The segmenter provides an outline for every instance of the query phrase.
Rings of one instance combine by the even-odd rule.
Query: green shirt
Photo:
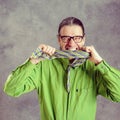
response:
[[[60,58],[56,59],[50,60],[45,60],[40,62],[36,65],[32,64],[29,60],[24,63],[24,64],[20,66],[10,74],[5,84],[4,90],[8,95],[16,97],[20,96],[22,94],[27,93],[35,89],[37,90],[39,100],[41,115],[41,119],[44,120],[95,120],[96,109],[96,105],[97,95],[101,95],[113,101],[119,102],[120,100],[120,71],[110,66],[104,61],[102,61],[99,65],[95,66],[93,63],[88,60],[83,64],[77,67],[73,68],[71,66],[70,73],[70,93],[67,92],[66,87],[67,75],[66,70],[68,66],[69,62],[69,60],[65,58],[64,59]]]

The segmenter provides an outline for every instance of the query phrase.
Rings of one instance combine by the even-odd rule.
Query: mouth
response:
[[[67,50],[71,50],[72,51],[77,50],[77,48],[71,47],[66,47],[65,49]]]

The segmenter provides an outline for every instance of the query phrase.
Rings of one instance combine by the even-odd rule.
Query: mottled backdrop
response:
[[[7,95],[3,93],[3,86],[6,79],[9,73],[17,66],[25,61],[31,54],[34,49],[41,43],[45,43],[53,46],[58,48],[57,37],[56,39],[58,25],[61,20],[66,17],[70,16],[74,16],[80,18],[83,22],[85,24],[87,45],[94,45],[104,59],[111,65],[119,69],[120,69],[120,0],[0,0],[0,120],[39,120],[39,106],[36,92],[34,91],[30,93],[17,98],[8,97]],[[113,103],[107,100],[102,97],[98,97],[98,103],[96,120],[120,120],[120,103]]]

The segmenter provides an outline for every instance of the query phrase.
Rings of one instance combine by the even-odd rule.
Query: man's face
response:
[[[58,39],[61,50],[80,50],[82,46],[84,46],[85,41],[85,37],[83,37],[83,32],[81,27],[77,25],[65,25],[67,26],[63,26],[60,31],[60,36],[58,36]],[[75,36],[77,37],[74,37]]]

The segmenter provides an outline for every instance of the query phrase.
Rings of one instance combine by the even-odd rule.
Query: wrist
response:
[[[33,64],[36,64],[40,62],[42,60],[35,58],[30,58],[30,62]]]
[[[95,61],[95,65],[96,65],[100,64],[103,60],[104,59],[100,59]]]

